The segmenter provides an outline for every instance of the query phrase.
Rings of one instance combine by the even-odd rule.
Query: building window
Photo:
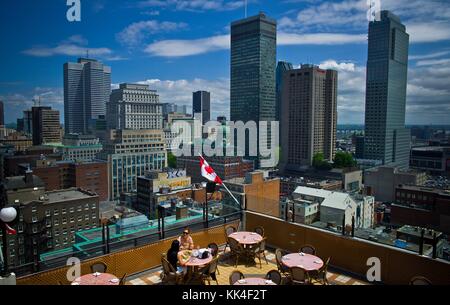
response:
[[[51,215],[51,211],[50,210],[46,210],[45,213],[46,217],[50,217]]]
[[[75,209],[74,207],[71,207],[69,211],[71,212],[69,213],[74,213]]]
[[[63,215],[66,214],[66,208],[62,208],[62,210],[61,211]]]
[[[54,222],[54,226],[58,226],[59,224],[59,219],[55,219]]]
[[[35,223],[39,220],[38,219],[37,216],[32,216],[32,222]]]
[[[58,209],[54,209],[54,216],[58,216],[59,214],[59,210]]]

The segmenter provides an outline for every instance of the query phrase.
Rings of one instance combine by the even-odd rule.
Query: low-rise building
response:
[[[49,144],[49,146],[54,147],[56,151],[62,154],[62,158],[66,161],[83,162],[89,162],[97,159],[97,154],[101,151],[103,147],[99,140],[96,136],[90,135],[68,134],[63,137],[62,143]]]
[[[223,180],[227,180],[235,178],[245,177],[246,173],[254,171],[254,165],[253,161],[242,160],[242,157],[228,157],[224,156],[222,157],[217,156],[213,157],[206,157],[208,163],[215,171],[219,177]],[[199,158],[198,156],[182,156],[177,158],[177,168],[185,168],[187,175],[191,177],[193,183],[198,183],[206,181],[201,175],[200,167]]]
[[[50,191],[71,188],[79,188],[94,193],[98,194],[100,202],[108,199],[108,188],[107,184],[108,178],[108,164],[103,161],[82,162],[62,161],[57,161],[53,159],[48,159],[44,157],[38,160],[34,160],[30,163],[25,163],[18,166],[21,168],[21,174],[26,172],[28,169],[32,169],[35,175],[41,178],[45,184],[46,190]]]
[[[395,189],[400,185],[422,185],[426,182],[427,176],[425,172],[420,172],[416,170],[402,170],[395,167],[385,166],[381,166],[377,168],[365,171],[364,176],[364,185],[369,195],[373,195],[377,201],[388,202],[393,202],[395,199]]]
[[[29,147],[33,146],[33,142],[31,138],[18,132],[14,132],[7,135],[7,136],[0,139],[0,145],[10,145],[14,146],[15,151],[18,152],[26,151]]]
[[[10,266],[16,266],[38,261],[40,254],[69,247],[75,242],[75,232],[97,227],[99,216],[99,202],[98,195],[77,188],[46,192],[43,181],[31,171],[27,171],[24,176],[8,177],[1,186],[2,202],[15,207],[18,213],[17,220],[13,225],[18,234],[7,236],[8,248],[8,261]]]
[[[240,201],[241,206],[249,210],[269,215],[276,217],[280,217],[279,209],[280,195],[280,178],[269,178],[265,176],[265,172],[261,171],[255,171],[253,172],[248,172],[245,176],[245,178],[237,178],[229,179],[224,182],[231,192],[232,192],[236,199]],[[228,198],[228,200],[232,200],[229,195],[224,189],[224,196]]]
[[[432,146],[428,146],[424,147],[415,147],[411,149],[411,155],[410,166],[415,169],[425,171],[431,174],[436,175],[450,175],[450,147]]]
[[[111,200],[119,200],[121,193],[132,192],[137,191],[137,177],[144,175],[146,171],[153,170],[161,170],[167,166],[167,152],[165,148],[164,135],[163,130],[119,130],[110,132],[110,138],[99,155],[99,159],[103,160],[108,162],[108,175],[109,179],[108,184],[108,191]]]
[[[391,205],[391,222],[395,224],[402,225],[406,224],[414,226],[420,226],[441,231],[450,234],[450,191],[425,187],[415,186],[401,185],[396,188],[396,196],[395,203]]]

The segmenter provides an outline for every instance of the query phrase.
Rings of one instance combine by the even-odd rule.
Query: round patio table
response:
[[[196,267],[203,266],[211,262],[213,258],[211,254],[205,259],[201,259],[196,257],[190,256],[189,260],[187,261],[185,265],[189,267]],[[184,257],[185,254],[186,256],[186,252],[188,252],[192,253],[192,250],[182,250],[184,251],[180,251]]]
[[[120,281],[117,277],[111,274],[105,273],[90,273],[92,274],[87,274],[80,277],[79,277],[73,281],[71,285],[119,285]]]
[[[286,255],[282,257],[282,262],[285,266],[289,268],[296,267],[300,267],[306,270],[307,271],[311,271],[318,270],[323,267],[324,263],[323,262],[319,257],[309,254],[305,254],[301,255],[300,253],[292,253]]]
[[[253,245],[258,243],[262,241],[263,237],[260,235],[254,232],[248,232],[242,231],[240,232],[236,232],[229,235],[229,237],[230,237],[234,239],[239,243],[243,245]]]
[[[259,285],[276,285],[275,283],[266,279],[262,278],[246,278],[237,281],[232,285],[248,285],[252,286]]]

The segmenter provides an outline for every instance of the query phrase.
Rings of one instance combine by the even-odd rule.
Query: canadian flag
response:
[[[7,235],[16,235],[16,233],[17,233],[15,229],[11,228],[8,224],[5,223],[4,225],[5,225]]]
[[[209,181],[214,182],[218,184],[222,185],[223,183],[221,179],[215,172],[213,169],[201,155],[200,156],[200,160],[201,170],[202,176],[209,180]]]

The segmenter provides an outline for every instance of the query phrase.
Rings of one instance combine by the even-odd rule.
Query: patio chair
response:
[[[323,285],[328,285],[327,272],[331,257],[328,257],[326,261],[322,267],[317,271],[312,271],[308,272],[308,274],[312,282],[313,281],[319,283]]]
[[[264,232],[265,234],[264,228],[260,226],[254,228],[254,232],[262,236],[263,238],[264,236]]]
[[[281,273],[277,270],[271,270],[266,274],[265,278],[272,281],[273,282],[278,285],[281,285],[282,283],[282,277]]]
[[[217,244],[215,243],[210,243],[208,246],[209,249],[211,249],[211,253],[213,257],[216,257],[219,253],[219,248]]]
[[[125,273],[120,280],[119,284],[120,286],[125,285],[126,281],[125,281],[128,274],[126,273]]]
[[[275,254],[278,271],[279,271],[287,276],[290,276],[289,269],[289,268],[282,263],[282,257],[286,254],[285,251],[284,251],[280,249],[276,249]]]
[[[308,274],[305,269],[304,269],[300,267],[294,267],[290,268],[291,277],[290,278],[293,284],[305,285],[310,284],[310,282]]]
[[[416,276],[412,278],[410,282],[410,285],[432,285],[432,282],[428,279],[426,277],[420,276]]]
[[[183,275],[182,273],[178,273],[175,269],[165,257],[162,257],[161,260],[162,268],[163,270],[160,276],[161,276],[161,281],[165,283],[169,283],[178,284],[183,281]]]
[[[229,281],[230,285],[234,285],[238,280],[243,279],[245,278],[242,272],[236,270],[232,272],[229,277]]]
[[[260,267],[262,270],[262,266],[261,257],[264,257],[267,265],[268,263],[268,261],[265,253],[266,251],[266,238],[264,238],[256,247],[254,250],[254,254],[253,254],[256,259],[257,257],[260,263]]]
[[[237,232],[237,228],[232,225],[227,225],[229,226],[225,226],[224,231],[226,241],[227,241],[224,248],[223,252],[225,253],[226,249],[226,248],[230,246],[228,242],[228,238],[230,234]]]
[[[231,238],[228,238],[228,244],[230,245],[231,255],[236,257],[235,266],[236,268],[239,260],[239,257],[244,257],[248,259],[248,251],[246,251],[242,245],[238,243],[235,239]]]
[[[219,252],[219,248],[217,244],[215,243],[210,243],[208,246],[209,249],[211,249],[211,253],[214,258],[218,257]],[[218,267],[217,269],[217,274],[220,274]]]
[[[92,273],[96,273],[97,272],[102,273],[106,273],[107,269],[107,265],[103,262],[97,262],[93,264],[90,267]]]
[[[304,245],[300,248],[299,252],[304,252],[302,253],[314,255],[316,254],[316,252],[315,248],[311,245]]]
[[[215,281],[218,286],[219,284],[216,275],[217,270],[218,272],[218,258],[216,257],[209,263],[207,267],[202,273],[202,281],[204,284],[206,280],[208,283],[208,285],[211,285],[211,280]]]

